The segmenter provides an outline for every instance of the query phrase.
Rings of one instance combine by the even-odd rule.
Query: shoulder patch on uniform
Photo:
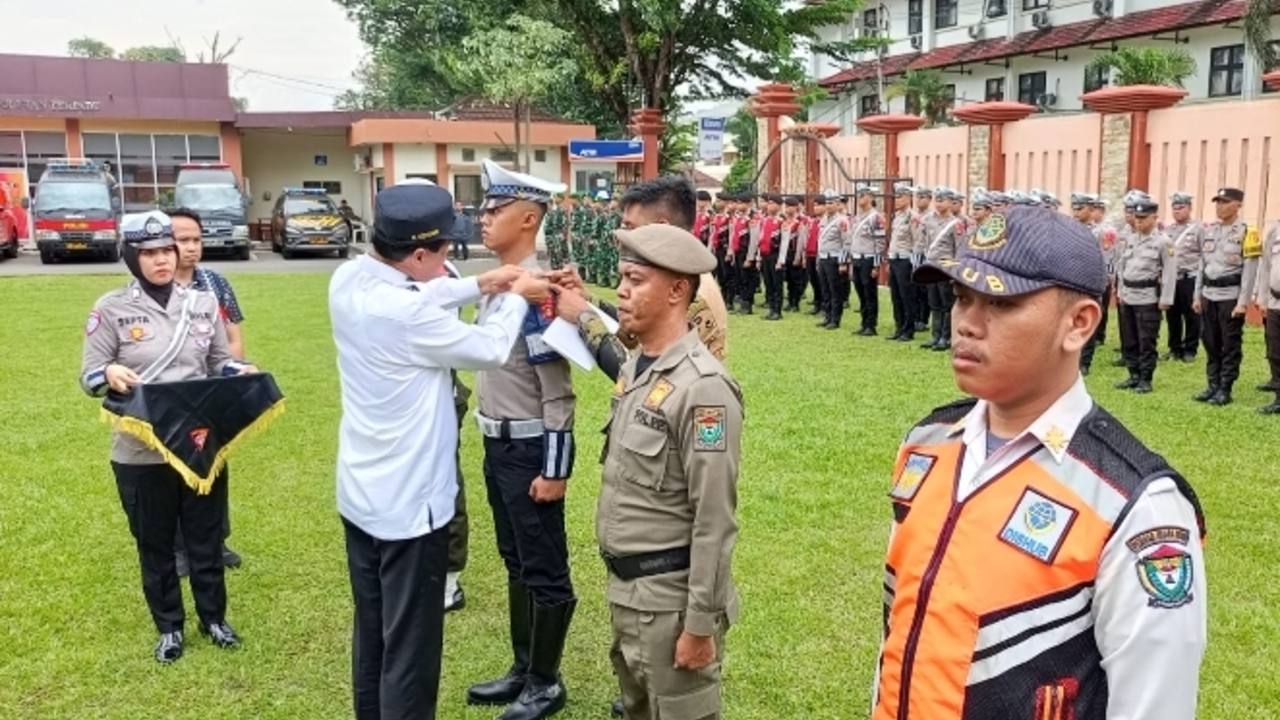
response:
[[[919,453],[910,453],[901,471],[896,478],[889,494],[895,500],[910,501],[915,497],[937,460],[935,456]]]
[[[96,310],[92,310],[89,314],[86,322],[85,331],[85,335],[88,336],[92,335],[100,326],[101,322],[101,316],[100,312]]]
[[[998,536],[1000,540],[1040,561],[1051,564],[1079,512],[1035,490],[1026,488]]]
[[[694,450],[702,452],[722,452],[727,450],[726,423],[726,410],[724,406],[694,406],[693,411],[694,437]]]
[[[1242,256],[1245,258],[1256,258],[1261,256],[1262,252],[1262,242],[1257,226],[1246,226],[1246,231],[1242,246]]]
[[[1148,606],[1163,609],[1174,609],[1191,603],[1194,599],[1192,591],[1194,575],[1193,560],[1187,548],[1190,538],[1190,530],[1177,526],[1158,526],[1139,533],[1126,540],[1126,546],[1138,556],[1135,567],[1140,585],[1148,595]]]
[[[654,386],[650,390],[643,403],[644,408],[651,410],[658,410],[670,394],[675,390],[675,386],[671,382],[665,378],[660,378]]]

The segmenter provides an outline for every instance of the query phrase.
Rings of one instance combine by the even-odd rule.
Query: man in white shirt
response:
[[[441,277],[449,243],[445,236],[456,220],[451,195],[439,187],[413,184],[388,188],[377,195],[374,251],[338,268],[330,283],[329,302],[341,384],[342,407],[337,468],[337,506],[343,521],[355,611],[353,674],[355,716],[359,720],[434,719],[442,645],[444,583],[449,522],[455,513],[457,424],[451,370],[500,367],[510,353],[529,305],[520,294],[535,298],[545,294],[546,283],[510,266],[474,278],[457,280]],[[452,309],[483,296],[492,295],[484,321],[474,326],[463,323]]]
[[[1079,357],[1097,327],[1108,279],[1101,251],[1088,228],[1050,209],[1015,207],[987,218],[955,257],[926,262],[914,275],[919,282],[951,282],[954,288],[952,364],[958,387],[975,398],[939,408],[912,429],[900,449],[890,496],[894,519],[885,566],[883,634],[874,705],[873,720],[1002,720],[1020,717],[1085,720],[1190,720],[1195,717],[1199,669],[1206,642],[1207,597],[1202,542],[1205,527],[1196,494],[1177,472],[1092,401],[1080,375]]]

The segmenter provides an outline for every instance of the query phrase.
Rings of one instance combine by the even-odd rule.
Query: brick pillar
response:
[[[765,121],[765,130],[763,146],[766,153],[777,145],[781,138],[779,122],[779,118],[785,115],[793,115],[802,109],[796,102],[799,93],[792,85],[781,83],[770,83],[760,87],[755,94],[749,99],[748,108],[752,115]],[[781,188],[782,172],[782,157],[780,153],[773,153],[769,159],[765,177],[764,188],[772,192],[779,192]],[[761,155],[759,159],[763,161],[765,156]]]
[[[383,143],[383,165],[384,189],[395,185],[395,152],[393,143]]]
[[[661,110],[654,108],[645,108],[636,111],[631,118],[629,126],[630,131],[642,139],[644,147],[644,157],[642,165],[641,180],[647,180],[655,178],[659,175],[659,161],[660,139],[665,126]]]
[[[448,145],[443,143],[435,143],[436,166],[437,184],[452,193],[453,191],[450,184],[450,168],[448,160]]]
[[[243,184],[243,166],[241,137],[239,131],[232,122],[220,122],[221,154],[222,162],[227,163]]]
[[[64,123],[66,146],[66,157],[71,158],[82,158],[84,154],[80,123],[80,119],[68,118]]]
[[[1118,212],[1119,200],[1128,188],[1148,189],[1150,165],[1150,152],[1147,137],[1147,119],[1149,111],[1171,107],[1181,101],[1189,93],[1184,89],[1159,86],[1140,85],[1105,88],[1082,95],[1081,99],[1087,109],[1104,114],[1102,121],[1102,133],[1100,193]]]
[[[1005,160],[1003,148],[1003,128],[1005,124],[1023,119],[1036,111],[1034,106],[1016,102],[994,101],[966,105],[952,111],[953,116],[970,126],[969,139],[969,177],[970,187],[982,186],[994,190],[1003,190],[1005,186]]]

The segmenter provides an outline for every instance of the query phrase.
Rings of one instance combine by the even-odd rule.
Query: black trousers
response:
[[[853,275],[853,283],[860,304],[861,328],[875,330],[878,324],[878,287],[876,275],[877,266],[873,258],[861,258],[853,261],[851,271]]]
[[[928,286],[913,283],[915,291],[915,322],[922,324],[928,324],[930,317],[930,308]]]
[[[792,260],[785,265],[785,273],[788,305],[793,308],[798,308],[803,297],[808,279],[808,274],[805,267]]]
[[[227,600],[221,554],[228,487],[227,478],[219,475],[208,495],[200,496],[184,482],[179,474],[166,464],[135,465],[111,462],[119,495],[139,555],[143,593],[157,630],[162,633],[183,630],[185,617],[180,586],[175,564],[174,536],[179,523],[183,525],[190,569],[190,582],[199,619],[202,624],[222,623],[225,619]]]
[[[543,440],[539,438],[504,440],[485,437],[484,469],[488,499],[492,509],[498,551],[507,569],[510,581],[518,581],[526,587],[537,606],[555,606],[574,598],[570,575],[564,516],[564,501],[536,504],[528,494],[533,480],[540,475],[543,465]]]
[[[1237,303],[1237,300],[1215,301],[1205,299],[1202,303],[1202,331],[1207,360],[1207,380],[1209,385],[1214,387],[1229,388],[1238,380],[1243,353],[1242,347],[1244,316],[1233,317],[1232,312]]]
[[[935,342],[951,342],[951,309],[954,302],[954,291],[949,282],[941,282],[928,285],[929,305],[932,316],[932,337]]]
[[[1174,303],[1165,313],[1168,335],[1168,349],[1174,356],[1196,356],[1200,340],[1200,318],[1193,310],[1195,281],[1195,277],[1187,277],[1176,280]]]
[[[178,525],[175,535],[174,542],[175,552],[179,554],[186,554],[186,543],[183,536],[181,519],[179,519]],[[229,519],[229,499],[228,502],[228,508],[223,514],[222,541],[224,544],[231,533],[231,529]],[[225,483],[229,481],[229,466],[224,464],[224,468],[217,481]]]
[[[1275,382],[1280,382],[1280,311],[1274,310],[1267,310],[1265,317],[1265,333],[1266,351],[1270,374],[1270,381]]]
[[[819,269],[819,275],[823,288],[823,311],[826,318],[829,322],[839,324],[843,315],[845,303],[849,293],[849,276],[839,271],[839,260],[835,258],[823,258],[818,261]]]
[[[739,301],[749,308],[754,305],[760,282],[760,268],[747,266],[747,249],[742,249],[735,257],[738,297]]]
[[[785,268],[779,269],[777,265],[779,257],[778,252],[775,248],[767,253],[761,253],[760,258],[761,272],[764,281],[765,297],[765,307],[774,312],[781,312],[783,303]]]
[[[816,256],[806,256],[806,262],[805,271],[808,283],[812,291],[812,303],[814,307],[820,310],[824,307],[824,299],[823,295],[824,291],[818,268],[819,262]]]
[[[343,519],[348,565],[355,609],[352,639],[352,676],[354,709],[357,720],[433,720],[436,714],[443,639],[443,597],[448,537],[447,527],[419,537],[393,541],[377,539]]]
[[[727,307],[732,307],[736,296],[736,272],[732,264],[733,256],[726,256],[726,248],[721,244],[716,249],[714,253],[717,262],[716,277],[721,289],[722,298]]]
[[[911,259],[889,259],[889,283],[895,328],[895,334],[914,336],[917,313],[915,305],[916,289],[911,279],[913,268]]]
[[[1148,304],[1136,305],[1126,304],[1119,307],[1119,315],[1124,341],[1122,356],[1129,370],[1148,382],[1152,379],[1157,364],[1158,354],[1157,348],[1160,325],[1160,312],[1156,304]]]

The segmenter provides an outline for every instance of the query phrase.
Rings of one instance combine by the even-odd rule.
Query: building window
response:
[[[992,78],[985,81],[985,92],[984,99],[987,101],[1003,101],[1005,98],[1005,78]]]
[[[474,148],[462,148],[461,154],[462,162],[469,163],[475,162],[476,153]]]
[[[1022,6],[1024,11],[1045,10],[1050,9],[1050,0],[1023,0],[1023,4]]]
[[[342,186],[340,181],[313,181],[303,181],[302,187],[305,189],[322,189],[329,195],[342,195]],[[406,177],[414,177],[411,174]]]
[[[908,34],[915,35],[922,33],[923,29],[923,0],[908,0]]]
[[[547,151],[544,149],[534,149],[534,161],[538,163],[543,163],[547,162]]]
[[[863,12],[862,33],[862,37],[874,37],[878,35],[879,27],[878,9],[870,9]]]
[[[880,110],[878,94],[870,93],[861,95],[859,99],[859,104],[860,108],[859,117],[866,117],[879,114]]]
[[[492,148],[489,153],[490,159],[495,162],[516,162],[517,158],[516,150],[509,148]]]
[[[200,136],[192,135],[187,137],[187,141],[190,158],[190,162],[221,162],[220,141],[217,136]]]
[[[953,27],[958,24],[958,0],[936,0],[935,7],[935,16],[934,21],[935,29],[943,29]]]
[[[34,188],[47,166],[49,160],[67,156],[67,151],[65,134],[58,132],[25,132],[24,137],[27,167],[27,178],[30,185],[29,196],[34,198]]]
[[[1031,105],[1036,105],[1041,96],[1045,95],[1047,83],[1047,72],[1021,73],[1018,80],[1018,98],[1019,102]]]
[[[954,108],[956,97],[956,84],[948,84],[943,87],[942,97],[946,108]]]
[[[1276,55],[1277,58],[1280,58],[1280,41],[1271,41],[1270,45],[1272,46],[1273,51]],[[1262,93],[1274,93],[1278,91],[1270,88],[1267,84],[1263,83],[1262,88]],[[1264,73],[1277,68],[1274,65],[1272,68],[1264,69]]]
[[[1107,68],[1103,67],[1086,67],[1084,77],[1084,92],[1091,92],[1102,88],[1108,86],[1109,82],[1109,76]]]
[[[477,207],[484,198],[480,175],[454,175],[454,196],[456,201],[462,203],[464,207]]]
[[[986,18],[995,18],[1004,17],[1007,13],[1007,4],[1006,0],[987,0],[986,9]]]
[[[1209,96],[1233,96],[1242,94],[1245,48],[1243,44],[1212,48],[1210,55],[1210,65]]]

